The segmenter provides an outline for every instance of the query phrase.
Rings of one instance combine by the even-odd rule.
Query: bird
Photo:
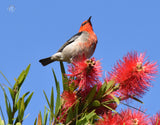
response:
[[[73,36],[65,43],[64,44],[56,53],[49,57],[39,60],[40,63],[44,66],[45,66],[55,61],[59,61],[71,63],[74,61],[81,61],[82,57],[81,59],[82,56],[88,59],[92,56],[94,52],[98,41],[97,38],[96,34],[94,33],[91,21],[91,16],[90,17],[82,23],[78,32],[78,33]]]

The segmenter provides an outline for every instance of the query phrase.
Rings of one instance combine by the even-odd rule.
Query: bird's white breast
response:
[[[71,43],[64,48],[62,52],[62,55],[63,59],[67,61],[68,62],[70,62],[70,59],[75,57],[76,56],[77,56],[82,53],[83,53],[84,49],[85,49],[83,45],[84,45],[85,42],[87,42],[89,35],[89,33],[85,32],[84,32],[76,39],[75,40],[75,41]]]

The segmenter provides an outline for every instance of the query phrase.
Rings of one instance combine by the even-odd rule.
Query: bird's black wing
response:
[[[62,52],[65,47],[75,41],[82,33],[83,32],[79,32],[76,34],[67,41],[58,51],[58,52]]]

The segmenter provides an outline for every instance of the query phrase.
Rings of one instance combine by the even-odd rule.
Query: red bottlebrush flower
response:
[[[127,109],[123,111],[121,111],[120,115],[116,113],[112,113],[111,111],[106,114],[105,112],[104,115],[101,117],[104,119],[99,119],[97,123],[95,124],[98,125],[148,125],[150,121],[149,122],[148,116],[143,113],[139,111],[134,110],[133,113],[131,109]]]
[[[120,122],[122,125],[124,124],[127,125],[147,125],[151,122],[150,121],[148,117],[148,115],[146,115],[142,112],[137,110],[133,110],[133,112],[131,109],[127,109],[123,111],[122,110],[120,115],[122,118]]]
[[[160,125],[160,112],[159,113],[155,113],[157,114],[155,115],[151,118],[151,121],[152,125]]]
[[[76,93],[75,92],[65,91],[64,91],[62,95],[63,100],[64,98],[64,103],[63,108],[67,108],[67,109],[75,104],[77,98],[76,97]]]
[[[102,118],[97,121],[96,124],[97,125],[121,125],[119,123],[121,119],[120,115],[116,113],[112,113],[111,111],[106,114],[105,112],[102,117]],[[123,125],[123,124],[122,123],[122,125]]]
[[[101,68],[100,63],[99,61],[95,61],[95,58],[90,58],[92,59],[84,59],[81,61],[78,62],[74,62],[68,67],[68,71],[72,74],[66,74],[69,76],[74,77],[76,78],[75,83],[77,83],[79,88],[80,89],[84,89],[92,87],[96,84],[99,83],[99,77],[103,74],[100,72],[102,72]]]
[[[116,65],[115,65],[113,70],[110,74],[111,79],[115,80],[116,83],[120,83],[120,86],[119,91],[121,94],[138,96],[139,97],[145,93],[145,90],[148,90],[148,86],[151,86],[151,84],[150,82],[154,76],[157,72],[157,67],[156,62],[151,62],[145,59],[145,54],[143,53],[140,54],[140,56],[138,56],[137,52],[129,53],[125,56],[124,55],[123,60],[119,60]]]
[[[62,94],[62,98],[64,101],[63,106],[62,104],[61,114],[59,114],[59,117],[58,115],[57,120],[61,123],[65,123],[67,116],[67,112],[69,108],[75,105],[77,97],[75,92],[68,91],[64,91]]]

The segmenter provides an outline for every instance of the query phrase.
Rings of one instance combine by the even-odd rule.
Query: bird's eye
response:
[[[83,24],[82,22],[82,26],[83,26],[88,22],[84,22]]]

